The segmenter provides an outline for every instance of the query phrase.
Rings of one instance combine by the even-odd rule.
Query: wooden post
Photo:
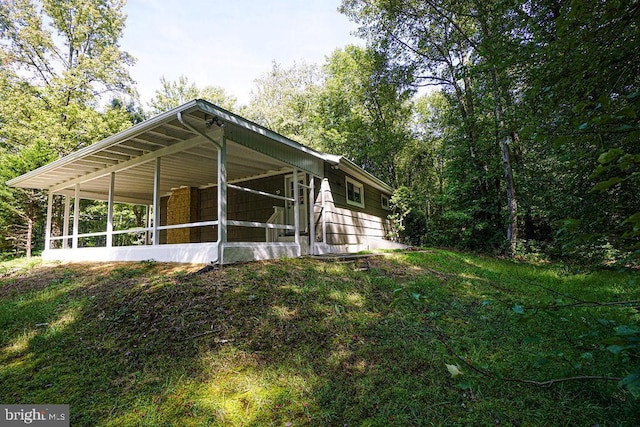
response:
[[[300,239],[300,226],[299,219],[300,221],[299,202],[300,204],[299,195],[298,170],[297,168],[294,168],[293,173],[293,181],[294,203],[294,218],[295,234],[294,240],[297,246],[297,257],[301,256]]]
[[[145,245],[150,245],[151,243],[150,236],[151,238],[150,231],[147,229],[151,228],[152,224],[151,213],[151,205],[146,205],[146,226],[147,230],[145,232]]]
[[[47,210],[46,224],[45,237],[45,250],[51,249],[50,243],[51,235],[52,216],[53,198],[53,194],[50,190],[48,193]]]
[[[314,176],[310,173],[309,192],[308,202],[309,208],[309,250],[311,255],[315,255],[315,194],[315,187]]]
[[[326,244],[327,242],[326,214],[326,198],[325,193],[329,184],[328,178],[324,178],[321,185],[321,192],[322,214],[321,218],[322,222],[322,243]]]
[[[63,226],[63,236],[68,236],[69,234],[70,207],[70,196],[66,195],[65,198]],[[69,248],[69,241],[67,237],[64,237],[62,244],[62,247],[65,249]]]

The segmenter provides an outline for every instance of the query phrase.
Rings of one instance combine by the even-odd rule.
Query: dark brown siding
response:
[[[325,194],[326,208],[327,244],[355,244],[362,243],[365,238],[386,238],[390,230],[390,224],[387,217],[391,212],[381,207],[381,191],[374,188],[354,177],[349,177],[355,181],[362,183],[364,188],[364,208],[346,203],[346,174],[342,171],[326,166],[325,171],[331,191]]]
[[[329,180],[333,195],[335,205],[340,207],[359,212],[364,212],[368,214],[383,218],[387,218],[390,212],[381,206],[381,191],[364,183],[357,178],[348,176],[355,181],[362,183],[364,187],[364,208],[348,204],[346,198],[346,179],[347,175],[342,171],[333,169],[330,167],[325,167],[325,175]]]
[[[229,188],[227,196],[227,216],[229,220],[260,222],[265,223],[274,212],[273,206],[284,206],[284,201]],[[217,220],[217,186],[200,190],[200,217],[198,221]],[[284,196],[284,174],[254,180],[242,182],[240,186],[273,194],[279,193]],[[260,242],[265,241],[265,228],[260,228],[229,226],[227,231],[228,241],[233,242],[251,241]],[[217,229],[209,226],[206,231],[202,229],[201,234],[202,241],[217,241]]]

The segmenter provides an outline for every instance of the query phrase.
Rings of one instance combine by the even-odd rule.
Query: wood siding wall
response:
[[[284,206],[284,201],[229,188],[227,196],[227,216],[229,220],[260,222],[266,223],[274,211],[273,206]],[[198,202],[197,217],[193,217],[192,222],[217,220],[217,186],[197,190],[197,197],[193,196]],[[265,242],[265,228],[228,226],[227,237],[228,242]],[[240,183],[240,186],[270,193],[284,195],[284,175],[273,176]],[[208,227],[192,228],[191,236],[192,242],[215,242],[217,238],[217,227]],[[161,198],[161,225],[167,225],[167,203],[169,196]],[[161,243],[167,243],[166,231],[161,234]]]
[[[367,238],[386,239],[391,229],[388,216],[391,212],[381,207],[381,192],[363,182],[364,192],[364,208],[348,204],[346,198],[345,172],[327,166],[324,171],[328,183],[323,188],[321,179],[314,179],[316,199],[315,212],[315,242],[322,242],[322,201],[321,188],[324,193],[325,201],[325,221],[327,236],[327,245],[364,244]],[[228,219],[242,221],[267,222],[274,211],[273,206],[284,206],[284,201],[233,189],[228,189]],[[192,221],[211,221],[217,219],[217,186],[197,190],[198,216]],[[284,180],[285,174],[239,183],[241,186],[274,194],[285,195]],[[228,242],[265,242],[265,228],[228,226]],[[192,242],[215,242],[217,238],[217,227],[199,227],[191,230]],[[161,198],[160,225],[167,225],[167,197]],[[167,243],[166,231],[160,233],[160,244]],[[362,182],[353,177],[355,181]]]
[[[366,238],[375,238],[382,239],[386,238],[391,230],[390,223],[387,217],[391,212],[383,208],[381,204],[381,192],[354,177],[348,177],[363,184],[364,192],[364,208],[348,204],[346,196],[346,174],[342,171],[327,166],[324,171],[328,181],[328,188],[324,189],[325,199],[327,238],[327,243],[335,245],[364,243]]]

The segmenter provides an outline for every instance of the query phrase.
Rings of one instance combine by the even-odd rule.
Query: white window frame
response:
[[[347,204],[363,208],[365,207],[364,192],[364,184],[351,178],[347,177],[345,179],[345,196]],[[354,186],[354,190],[357,186],[360,190],[360,202],[355,201],[349,199],[349,192],[348,187],[350,183]]]
[[[388,194],[381,193],[381,207],[385,210],[391,210],[390,201],[390,196],[386,195]],[[386,205],[385,205],[384,201],[386,198]]]

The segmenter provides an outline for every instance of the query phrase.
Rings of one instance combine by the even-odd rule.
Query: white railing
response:
[[[125,230],[114,230],[84,233],[74,233],[57,236],[52,236],[48,235],[47,242],[60,241],[64,241],[63,248],[46,248],[49,249],[72,249],[67,246],[68,241],[71,240],[71,246],[80,247],[77,243],[80,239],[95,237],[107,237],[102,247],[112,247],[107,243],[112,241],[110,236],[127,234],[142,233],[147,233],[147,237],[142,244],[134,246],[155,246],[148,240],[148,235],[158,231],[198,227],[211,227],[220,225],[218,220],[189,223],[130,228]],[[296,231],[296,225],[289,225],[285,224],[285,207],[274,206],[274,212],[266,222],[250,221],[227,220],[226,225],[231,226],[257,228],[264,228],[266,235],[265,237],[266,243],[278,243],[279,230]],[[296,203],[296,197],[287,197],[262,191],[231,184],[227,184],[228,188],[288,202]],[[304,184],[296,183],[301,187],[307,189],[312,188]],[[77,227],[77,223],[73,225]]]
[[[284,208],[279,206],[273,206],[274,212],[267,221],[268,224],[280,224],[284,223]],[[270,227],[265,230],[266,237],[265,235],[266,242],[277,242],[279,235],[278,228],[274,227]]]
[[[106,236],[110,234],[112,235],[127,234],[152,232],[155,227],[138,227],[124,230],[114,230],[110,232],[104,231],[99,232],[83,233],[75,235],[51,236],[49,240],[54,241],[77,238],[80,239],[85,238]],[[160,226],[154,229],[160,231],[164,230],[177,229],[199,227],[214,226],[218,226],[218,220],[213,221],[208,221]]]

